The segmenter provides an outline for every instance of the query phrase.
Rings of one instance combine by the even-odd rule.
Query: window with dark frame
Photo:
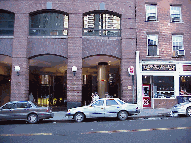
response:
[[[157,56],[158,54],[158,35],[147,35],[147,51],[148,49],[147,55],[150,56]]]
[[[14,34],[14,28],[15,14],[11,12],[4,10],[0,10],[0,36],[13,36]]]
[[[86,13],[83,16],[83,36],[107,36],[116,37],[120,37],[121,35],[120,23],[121,15],[113,12],[105,11],[94,11]]]
[[[52,11],[48,10],[50,11],[42,11],[30,14],[30,22],[29,35],[32,36],[63,36],[68,35],[68,14],[58,11]]]

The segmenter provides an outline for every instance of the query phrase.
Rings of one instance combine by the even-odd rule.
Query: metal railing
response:
[[[113,37],[120,37],[121,35],[121,30],[119,29],[99,29],[87,28],[83,28],[83,36],[98,36]]]

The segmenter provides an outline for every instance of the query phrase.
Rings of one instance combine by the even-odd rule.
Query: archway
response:
[[[105,97],[104,93],[107,92],[108,92],[110,96],[118,98],[122,97],[121,96],[120,76],[120,59],[112,56],[106,55],[92,55],[94,56],[87,57],[83,59],[83,68],[82,72],[83,76],[82,98],[83,105],[91,103],[91,97],[92,93],[98,92],[98,93],[100,97],[101,98]],[[104,63],[107,64],[102,67],[99,67],[103,65],[100,63]],[[100,86],[105,86],[104,88],[100,88]],[[104,75],[104,76],[101,75],[105,74]]]
[[[41,105],[46,106],[66,106],[67,92],[67,71],[66,73],[67,67],[67,59],[63,57],[49,54],[50,55],[40,55],[30,58],[29,63],[30,61],[29,74],[29,94],[30,92],[29,98],[29,100],[31,95],[33,101],[33,98],[35,102]]]
[[[11,57],[3,55],[0,55],[0,106],[10,101],[11,84],[11,73],[12,59]]]

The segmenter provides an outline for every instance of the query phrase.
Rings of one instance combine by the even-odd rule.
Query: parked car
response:
[[[73,119],[78,122],[82,122],[85,118],[89,118],[106,117],[117,117],[121,120],[126,120],[128,116],[134,115],[140,113],[140,109],[138,109],[137,104],[126,103],[118,98],[102,98],[100,99],[99,99],[93,103],[87,106],[72,108],[73,109],[68,109],[68,111],[66,115],[69,119]]]
[[[30,101],[11,101],[13,102],[9,102],[4,105],[0,107],[0,120],[15,120],[22,119],[28,121],[28,123],[36,123],[40,120],[46,119],[53,118],[54,114],[52,113],[52,109],[49,107],[41,107]]]
[[[172,116],[185,115],[189,117],[191,117],[191,102],[187,102],[189,101],[183,103],[177,104],[172,108],[170,115]]]

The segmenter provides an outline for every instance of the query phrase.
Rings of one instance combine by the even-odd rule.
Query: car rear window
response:
[[[109,100],[111,99],[107,100],[106,101],[106,106],[117,105],[119,104],[114,100]]]
[[[120,104],[124,105],[122,104],[125,104],[125,102],[119,99],[117,100]]]

